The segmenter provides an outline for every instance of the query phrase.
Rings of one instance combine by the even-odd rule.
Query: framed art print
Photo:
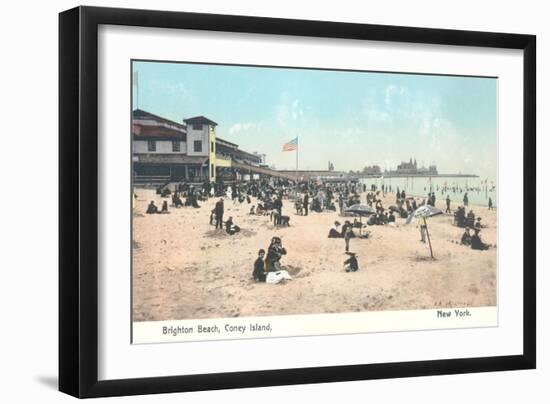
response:
[[[535,358],[535,36],[222,15],[81,7],[60,14],[60,390],[78,397],[90,397],[534,368]]]

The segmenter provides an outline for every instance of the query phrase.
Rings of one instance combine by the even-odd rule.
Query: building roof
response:
[[[177,153],[171,154],[152,153],[148,154],[133,154],[137,161],[136,162],[147,164],[186,164],[203,165],[208,161],[208,157],[204,156],[190,156],[182,154]]]
[[[198,116],[182,120],[187,124],[192,124],[190,125],[197,124],[203,124],[216,126],[219,125],[215,122],[203,116]]]
[[[216,137],[216,142],[234,149],[237,149],[238,147],[238,145],[232,142],[226,140],[219,137]]]
[[[241,149],[237,149],[236,152],[239,155],[241,155],[247,158],[249,158],[259,161],[257,162],[261,161],[261,156],[258,155],[253,153],[247,152]]]
[[[183,131],[186,131],[186,127],[182,124],[157,115],[151,113],[140,109],[135,109],[137,110],[133,110],[133,120],[140,120],[138,119],[147,120],[152,120],[173,126]]]
[[[186,134],[180,131],[176,130],[163,126],[151,126],[138,124],[134,123],[132,126],[132,132],[134,140],[158,140],[181,141],[186,141]]]

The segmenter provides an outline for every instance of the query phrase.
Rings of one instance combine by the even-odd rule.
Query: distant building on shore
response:
[[[227,141],[216,136],[216,129],[217,123],[203,116],[198,116],[185,119],[181,124],[137,108],[133,111],[132,128],[132,146],[133,178],[135,183],[159,183],[172,181],[203,182],[207,181],[214,182],[219,179],[234,179],[238,176],[246,174],[250,176],[257,175],[261,164],[265,160],[265,156],[257,153],[250,153],[240,149],[237,144]]]
[[[380,166],[376,165],[371,165],[373,166],[368,166],[363,168],[362,174],[369,175],[380,175],[382,172]]]
[[[399,176],[406,175],[423,175],[421,176],[437,175],[438,173],[436,165],[431,165],[427,168],[423,167],[418,167],[416,159],[410,158],[409,162],[403,162],[397,166],[397,169],[393,170],[385,170],[384,175],[401,175]]]

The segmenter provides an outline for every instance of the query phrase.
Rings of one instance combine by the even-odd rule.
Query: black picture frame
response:
[[[93,7],[78,7],[59,14],[59,315],[59,391],[78,397],[97,397],[313,383],[526,369],[533,369],[536,365],[536,162],[536,36],[528,35],[404,27],[287,19]],[[523,51],[523,144],[524,206],[530,206],[523,213],[523,355],[490,357],[289,369],[98,381],[98,94],[98,26],[102,24],[132,26],[333,38],[394,42],[518,49]]]

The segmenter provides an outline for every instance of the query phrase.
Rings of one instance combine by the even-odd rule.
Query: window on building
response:
[[[148,143],[148,151],[151,152],[155,152],[156,150],[156,141],[152,140],[149,140]]]
[[[198,140],[195,140],[194,143],[194,152],[202,152],[202,141]]]
[[[193,124],[192,126],[193,130],[201,130],[203,129],[203,125],[201,124]]]
[[[211,153],[214,153],[214,142],[211,142]]]
[[[175,152],[180,152],[180,142],[178,141],[173,141],[172,144],[172,151]]]

